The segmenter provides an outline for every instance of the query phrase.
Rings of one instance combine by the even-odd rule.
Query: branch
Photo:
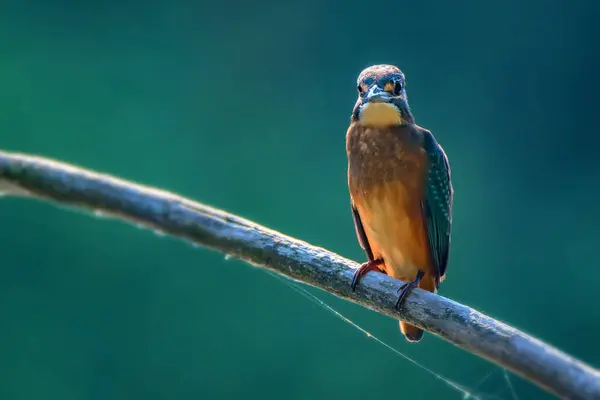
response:
[[[401,319],[435,334],[467,351],[480,356],[519,375],[558,396],[571,399],[600,399],[600,372],[562,352],[520,331],[468,307],[438,295],[416,288],[407,298],[401,312],[395,310],[397,292],[402,283],[384,274],[366,274],[354,294],[350,288],[353,273],[358,264],[326,250],[285,235],[226,212],[203,205],[167,192],[129,182],[45,158],[0,151],[0,191],[4,194],[42,198],[66,205],[80,207],[133,222],[239,258],[259,267],[265,268],[327,291],[335,295],[396,319]]]

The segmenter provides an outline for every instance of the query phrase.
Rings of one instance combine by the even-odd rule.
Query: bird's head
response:
[[[366,126],[381,127],[393,125],[401,125],[414,122],[408,103],[405,86],[405,77],[401,70],[395,66],[386,64],[368,67],[361,72],[357,80],[358,99],[353,111],[352,120]]]

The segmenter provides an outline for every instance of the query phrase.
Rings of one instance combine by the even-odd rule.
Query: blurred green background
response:
[[[409,98],[418,123],[434,132],[451,159],[455,192],[453,243],[448,274],[440,293],[514,325],[596,366],[600,366],[598,302],[600,230],[600,168],[598,164],[597,94],[599,90],[598,3],[591,1],[446,1],[380,2],[310,0],[298,2],[98,1],[4,1],[0,4],[0,148],[52,157],[173,191],[238,214],[356,260],[364,260],[352,226],[346,182],[345,133],[356,94],[355,79],[364,66],[391,62],[406,71]],[[97,219],[39,202],[8,198],[0,201],[0,399],[331,399],[400,398],[459,399],[463,396],[262,271],[222,255],[114,221]],[[395,321],[313,290],[321,298],[383,340],[424,365],[487,398],[513,399],[500,369],[429,334],[416,346],[404,341]],[[551,396],[515,376],[512,380],[520,399],[547,399]]]

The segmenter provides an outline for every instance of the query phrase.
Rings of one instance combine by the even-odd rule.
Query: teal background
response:
[[[598,303],[600,228],[597,109],[600,81],[598,3],[591,1],[444,1],[380,2],[310,0],[298,2],[90,1],[4,1],[0,4],[0,148],[43,155],[173,191],[235,213],[356,260],[364,260],[353,230],[346,184],[345,132],[355,97],[355,78],[364,67],[377,63],[395,63],[406,72],[409,99],[418,123],[434,132],[450,157],[455,191],[453,243],[449,268],[440,293],[516,326],[596,366],[600,366]],[[0,201],[0,399],[355,399],[388,398],[459,399],[463,396],[262,271],[222,255],[124,224],[58,208],[41,202],[10,198]],[[417,346],[404,341],[395,321],[312,289],[323,300],[401,352],[485,398],[513,399],[500,369],[429,334]],[[512,381],[520,399],[547,399],[551,396],[513,375]]]

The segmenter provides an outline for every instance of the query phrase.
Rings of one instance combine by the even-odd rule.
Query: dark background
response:
[[[598,164],[598,4],[593,1],[446,1],[380,2],[311,0],[298,2],[90,1],[4,1],[0,7],[0,146],[6,150],[29,152],[52,157],[173,191],[238,214],[356,260],[364,260],[352,226],[346,182],[345,133],[356,94],[355,79],[364,66],[393,62],[406,72],[409,98],[418,123],[434,132],[451,159],[455,192],[453,244],[448,274],[440,293],[516,326],[596,366],[600,366],[598,303],[600,230],[600,168]],[[330,399],[402,398],[459,399],[463,396],[262,271],[223,256],[114,221],[101,220],[34,201],[7,199],[0,201],[0,399]],[[375,335],[426,366],[488,398],[513,399],[500,369],[429,334],[416,346],[402,339],[395,321],[313,290],[318,296]],[[546,399],[550,396],[513,375],[512,381],[520,399]]]

